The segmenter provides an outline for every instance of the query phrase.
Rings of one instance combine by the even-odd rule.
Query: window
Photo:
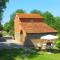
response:
[[[21,29],[20,34],[23,34],[23,31]]]
[[[32,22],[35,20],[31,19],[28,21]]]

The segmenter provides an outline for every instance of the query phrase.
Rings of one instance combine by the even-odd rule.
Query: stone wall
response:
[[[20,40],[20,33],[19,32],[15,32],[15,40],[18,41]]]

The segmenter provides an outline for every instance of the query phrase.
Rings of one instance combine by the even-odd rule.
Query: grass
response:
[[[53,54],[47,55],[49,54],[43,54],[45,55],[36,56],[38,57],[31,59],[34,60],[60,60],[59,55],[60,57],[60,54]]]
[[[25,53],[23,49],[4,49],[0,50],[0,60],[60,60],[60,53],[56,52],[58,53],[47,54],[47,52],[34,52],[30,51],[26,53]]]

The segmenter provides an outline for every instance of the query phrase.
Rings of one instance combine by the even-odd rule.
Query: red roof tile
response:
[[[19,13],[15,14],[20,17],[18,18],[44,18],[38,14],[17,14]]]
[[[22,25],[23,29],[28,33],[43,33],[54,32],[58,32],[56,30],[46,24],[47,23],[40,22],[36,23],[38,22],[31,22],[33,23],[29,22],[23,22]]]

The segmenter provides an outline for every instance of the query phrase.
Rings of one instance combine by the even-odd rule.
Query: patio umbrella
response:
[[[57,37],[59,36],[50,35],[46,35],[44,36],[43,36],[39,39],[46,39],[51,40],[59,38]]]

